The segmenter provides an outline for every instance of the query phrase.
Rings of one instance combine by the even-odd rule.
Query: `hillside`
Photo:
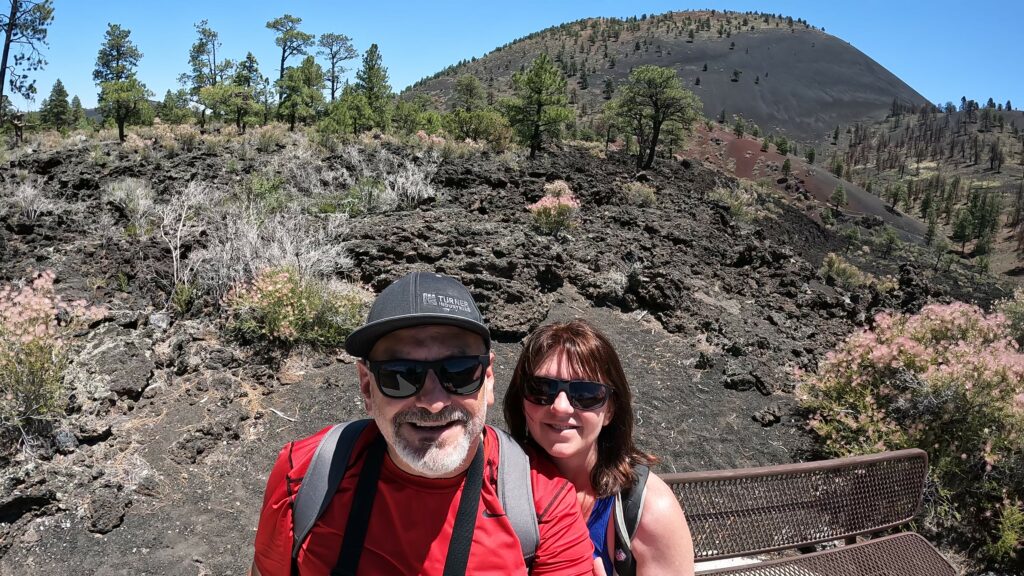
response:
[[[407,93],[426,93],[443,103],[450,97],[456,78],[471,73],[483,82],[492,100],[508,94],[511,76],[544,51],[557,60],[570,80],[570,98],[577,110],[580,125],[590,125],[608,96],[608,88],[619,85],[635,66],[650,64],[674,68],[703,102],[706,118],[736,115],[759,126],[762,133],[776,133],[804,143],[823,143],[835,126],[883,119],[895,100],[916,107],[927,102],[921,95],[850,44],[798,20],[767,15],[699,11],[674,13],[626,20],[588,19],[550,28],[503,46],[482,57],[457,64],[415,84]]]

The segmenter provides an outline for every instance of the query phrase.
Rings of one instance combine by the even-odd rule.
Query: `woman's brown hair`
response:
[[[600,331],[586,321],[577,319],[567,323],[550,324],[540,327],[527,338],[513,373],[509,387],[504,398],[504,415],[511,434],[521,444],[533,443],[528,434],[523,402],[523,389],[525,380],[534,375],[538,367],[554,354],[563,354],[569,364],[581,377],[595,380],[610,386],[614,390],[609,399],[613,412],[610,422],[601,431],[597,439],[598,457],[590,476],[592,486],[599,498],[613,494],[636,484],[633,465],[654,463],[655,459],[637,448],[633,440],[633,414],[630,388],[617,354],[609,339]]]

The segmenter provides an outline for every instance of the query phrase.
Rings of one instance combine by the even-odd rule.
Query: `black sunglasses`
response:
[[[474,394],[482,387],[490,361],[489,354],[475,356],[455,356],[432,361],[409,360],[401,359],[378,361],[364,361],[373,375],[381,393],[388,397],[398,399],[407,398],[418,394],[425,384],[429,372],[433,371],[442,387],[449,393],[462,396]]]
[[[604,405],[613,391],[610,386],[600,383],[584,380],[565,380],[535,376],[525,378],[523,394],[526,400],[532,403],[545,406],[552,405],[560,392],[565,392],[571,406],[581,410],[595,410]]]

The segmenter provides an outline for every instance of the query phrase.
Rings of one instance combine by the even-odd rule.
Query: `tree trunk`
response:
[[[122,145],[125,141],[125,133],[124,126],[125,128],[126,119],[120,116],[119,115],[116,119],[118,130],[119,141]]]
[[[537,150],[540,148],[540,144],[541,136],[540,131],[541,115],[543,107],[542,105],[538,103],[536,111],[536,115],[534,121],[533,132],[530,144],[531,147],[530,152],[530,157],[531,159],[535,158]]]
[[[655,155],[656,148],[660,133],[661,123],[656,121],[652,124],[652,133],[649,144],[649,147],[647,151],[647,157],[642,168],[649,168],[652,166]]]
[[[11,5],[11,10],[7,25],[2,55],[0,58],[0,125],[4,120],[4,109],[3,105],[4,97],[4,92],[8,67],[8,60],[14,29],[17,24],[16,19],[19,6],[21,0],[12,0]]]

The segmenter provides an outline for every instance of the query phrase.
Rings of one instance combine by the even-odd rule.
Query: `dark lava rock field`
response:
[[[653,169],[637,175],[628,156],[599,157],[570,146],[530,160],[513,155],[478,153],[439,158],[428,173],[436,195],[413,208],[344,218],[331,238],[350,258],[338,275],[377,292],[404,272],[422,268],[456,276],[470,286],[495,334],[499,404],[524,336],[541,323],[582,316],[604,329],[616,344],[635,390],[639,445],[660,457],[662,471],[698,470],[788,462],[813,457],[813,446],[795,402],[796,371],[810,371],[839,340],[883,310],[915,311],[928,302],[960,299],[987,305],[1004,293],[990,281],[962,272],[937,274],[910,249],[883,260],[855,246],[850,257],[864,271],[893,277],[888,291],[872,287],[847,292],[816,272],[827,252],[847,252],[847,242],[773,192],[760,192],[748,219],[709,197],[715,189],[737,189],[737,181],[691,160],[657,162]],[[131,177],[149,181],[159,202],[169,200],[193,179],[229,191],[297,146],[293,141],[259,153],[230,143],[167,154],[154,144],[143,154],[104,144],[19,154],[0,167],[0,192],[31,181],[62,205],[27,223],[13,208],[0,215],[0,285],[28,277],[29,270],[54,269],[60,293],[108,307],[107,317],[77,334],[66,380],[71,392],[65,418],[33,450],[7,450],[0,459],[0,575],[64,574],[173,575],[243,574],[247,568],[266,475],[282,444],[336,422],[364,415],[352,359],[338,351],[246,345],[226,337],[215,297],[200,298],[184,315],[167,311],[171,250],[156,236],[121,234],[127,217],[103,200],[102,191],[111,181]],[[303,158],[304,174],[322,189],[347,186],[368,169],[354,163],[387,154],[427,164],[427,155],[376,142],[358,154],[324,151]],[[535,230],[527,206],[542,197],[545,182],[566,180],[582,204],[578,226],[555,237]],[[633,204],[621,189],[634,180],[656,189],[654,205]],[[296,196],[312,192],[292,172],[281,171],[284,187]],[[197,250],[208,238],[200,233],[185,251]],[[500,406],[494,407],[489,421],[501,426]]]

